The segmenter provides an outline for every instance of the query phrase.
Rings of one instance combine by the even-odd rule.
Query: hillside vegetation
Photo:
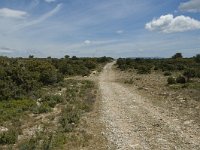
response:
[[[22,58],[14,58],[0,57],[0,101],[4,100],[15,99],[33,98],[38,97],[38,94],[40,94],[40,88],[44,86],[52,85],[63,81],[64,77],[69,76],[73,76],[77,75],[84,76],[88,76],[92,70],[98,70],[107,62],[111,60],[111,58],[104,57],[100,58],[78,58],[74,56],[72,58],[66,57],[61,59],[51,58],[28,58],[30,59]]]
[[[65,77],[84,76],[89,76],[92,71],[98,72],[108,62],[113,59],[105,57],[97,58],[81,58],[64,56],[66,57],[60,59],[52,58],[14,58],[0,57],[0,149],[18,149],[22,150],[43,149],[60,149],[68,147],[70,149],[87,146],[88,142],[93,137],[83,129],[80,129],[83,124],[80,124],[82,116],[93,110],[93,106],[97,96],[97,89],[94,82],[86,79],[80,80],[69,79]]]

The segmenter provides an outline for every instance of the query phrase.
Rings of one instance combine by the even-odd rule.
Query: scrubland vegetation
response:
[[[69,76],[76,76],[74,75],[86,76],[90,74],[92,70],[100,70],[102,65],[111,60],[111,58],[104,57],[98,58],[78,58],[74,56],[70,59],[67,55],[66,57],[61,59],[51,58],[34,58],[30,57],[29,59],[23,58],[14,58],[0,57],[0,101],[5,100],[12,99],[16,99],[33,98],[38,97],[39,92],[41,87],[50,85],[62,82],[64,77]]]
[[[71,59],[67,54],[64,58],[59,59],[55,58],[35,58],[31,56],[28,58],[14,58],[0,57],[0,149],[18,149],[22,150],[45,149],[62,149],[64,145],[70,149],[74,147],[84,147],[91,136],[83,130],[79,130],[79,122],[84,114],[91,111],[96,98],[96,88],[94,82],[87,80],[81,80],[65,79],[66,77],[81,76],[89,76],[93,70],[100,71],[104,64],[105,64],[113,59],[107,57],[95,58],[78,58],[74,56]]]
[[[163,72],[164,77],[165,76],[169,76],[166,82],[166,83],[171,84],[181,83],[184,84],[191,81],[189,80],[192,78],[200,78],[200,54],[197,55],[192,58],[183,58],[181,53],[176,53],[172,58],[164,59],[154,58],[156,59],[134,58],[136,59],[126,58],[119,58],[117,61],[117,65],[119,69],[123,71],[128,70],[134,70],[139,74],[150,74],[153,72]]]
[[[134,58],[122,58],[117,60],[116,71],[117,81],[122,83],[129,87],[134,89],[156,106],[164,109],[169,111],[171,116],[178,117],[183,123],[188,120],[192,118],[195,122],[199,124],[199,120],[200,84],[200,55],[198,54],[191,58],[183,58],[179,52],[170,58],[154,58],[150,59]]]
[[[197,128],[192,126],[199,125],[200,121],[199,117],[200,99],[200,56],[199,54],[191,58],[183,58],[179,52],[170,58],[154,58],[150,59],[134,58],[124,58],[118,59],[115,68],[116,81],[122,84],[129,89],[135,93],[137,93],[147,100],[145,101],[151,104],[155,107],[163,110],[162,113],[166,111],[167,116],[174,118],[180,122],[184,131],[194,130],[194,132],[199,133]],[[163,132],[163,126],[161,129]],[[199,137],[198,133],[196,137]],[[198,147],[193,149],[199,149]],[[167,118],[162,118],[163,120]]]

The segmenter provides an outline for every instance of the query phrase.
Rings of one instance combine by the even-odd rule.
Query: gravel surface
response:
[[[106,128],[103,134],[105,135],[110,142],[116,146],[115,150],[116,149],[122,150],[141,149],[151,149],[168,150],[173,149],[182,150],[200,150],[200,125],[194,124],[190,125],[190,127],[186,126],[189,124],[183,124],[176,118],[169,116],[168,112],[161,108],[155,106],[142,96],[135,91],[126,87],[119,83],[115,82],[115,71],[111,68],[115,62],[113,62],[106,65],[103,71],[100,76],[99,80],[99,84],[101,92],[102,97],[101,108],[101,121],[105,124]]]

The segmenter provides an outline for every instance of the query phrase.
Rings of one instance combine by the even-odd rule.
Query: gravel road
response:
[[[115,62],[113,62],[106,65],[103,71],[100,76],[99,80],[99,84],[101,92],[102,97],[101,106],[101,121],[106,125],[106,130],[103,134],[107,137],[108,141],[117,147],[113,149],[124,150],[130,150],[134,149],[139,150],[147,150],[151,149],[156,150],[176,150],[200,150],[200,125],[194,124],[190,124],[186,122],[185,124],[180,123],[178,119],[170,116],[169,115],[166,110],[155,106],[147,99],[137,93],[137,91],[134,91],[126,87],[119,83],[115,82],[115,71],[111,68]]]

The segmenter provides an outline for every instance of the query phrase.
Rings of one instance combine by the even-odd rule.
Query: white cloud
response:
[[[125,32],[122,30],[117,30],[116,33],[119,34],[123,34]]]
[[[9,18],[22,19],[26,17],[28,15],[27,12],[18,10],[15,10],[7,8],[3,8],[1,9],[0,10],[0,17]]]
[[[26,23],[24,23],[21,25],[20,25],[19,29],[22,29],[26,27],[32,26],[36,24],[40,23],[44,21],[55,14],[61,9],[62,5],[63,4],[58,4],[54,9],[48,12],[37,19]]]
[[[188,2],[184,2],[180,4],[179,8],[181,11],[194,12],[200,12],[200,0],[189,0]]]
[[[200,29],[200,21],[194,19],[190,17],[184,16],[183,15],[175,17],[171,14],[169,14],[167,15],[161,16],[161,17],[157,19],[153,19],[153,20],[145,25],[145,27],[147,30],[154,31],[158,31],[166,33],[181,32],[192,30],[195,30]]]
[[[49,3],[57,1],[55,0],[45,0],[45,2]]]
[[[92,43],[91,42],[90,40],[85,40],[84,43],[88,45]]]

